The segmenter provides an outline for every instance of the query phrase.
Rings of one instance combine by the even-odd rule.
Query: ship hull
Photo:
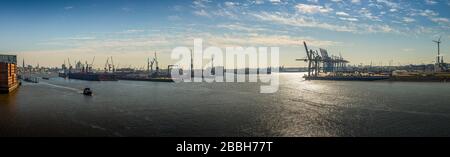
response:
[[[90,81],[117,81],[117,79],[115,75],[113,74],[105,74],[87,73],[69,73],[68,76],[69,79],[74,79]]]
[[[64,78],[68,77],[67,76],[67,74],[63,73],[59,73],[58,76]]]
[[[329,76],[331,77],[305,77],[306,80],[322,80],[339,81],[373,81],[386,80],[390,78],[387,76],[376,76],[358,77],[354,77],[350,76],[346,77],[333,77]]]
[[[171,78],[140,78],[124,77],[120,77],[119,80],[137,81],[143,81],[158,82],[173,82],[175,81]]]

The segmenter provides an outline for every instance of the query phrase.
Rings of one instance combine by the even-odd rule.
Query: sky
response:
[[[302,43],[305,40],[312,49],[324,48],[334,55],[340,54],[354,65],[365,64],[382,65],[429,64],[433,63],[437,54],[437,45],[431,41],[442,36],[441,52],[445,59],[450,53],[450,0],[246,0],[235,1],[197,0],[160,0],[44,0],[40,1],[18,0],[1,0],[0,5],[0,54],[17,54],[19,60],[25,59],[26,65],[59,66],[70,58],[71,62],[82,61],[94,62],[95,68],[103,68],[108,56],[113,56],[115,64],[121,67],[132,67],[143,68],[146,64],[146,60],[156,52],[162,66],[177,62],[170,59],[171,50],[179,46],[193,47],[193,38],[203,38],[204,47],[213,46],[224,48],[230,46],[269,46],[280,47],[280,64],[288,67],[305,66],[304,62],[296,62],[295,58],[302,58],[306,56]]]

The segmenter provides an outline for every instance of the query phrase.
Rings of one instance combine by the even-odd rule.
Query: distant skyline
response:
[[[169,57],[172,49],[178,46],[193,46],[193,38],[202,38],[206,46],[210,45],[225,48],[225,46],[280,46],[280,64],[286,66],[305,66],[304,62],[295,62],[296,58],[306,57],[302,42],[306,41],[313,49],[324,48],[334,55],[341,54],[353,64],[357,65],[361,63],[378,65],[401,64],[432,64],[437,54],[437,45],[431,41],[442,36],[441,51],[446,61],[450,62],[450,28],[450,0],[281,0],[252,0],[230,1],[196,0],[192,1],[182,0],[149,1],[145,0],[48,0],[39,1],[18,0],[5,0],[0,2],[0,54],[17,54],[20,66],[23,58],[27,64],[46,66],[60,66],[68,57],[73,62],[78,60],[90,62],[95,55],[94,68],[102,68],[108,56],[113,56],[115,63],[122,67],[145,67],[147,57],[152,57],[154,52],[158,53],[161,66],[174,63]]]

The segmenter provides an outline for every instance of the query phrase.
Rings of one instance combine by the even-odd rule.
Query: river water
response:
[[[296,136],[446,136],[450,136],[450,83],[375,82],[304,81],[301,73],[282,73],[280,77],[279,91],[272,94],[263,94],[259,92],[261,84],[257,83],[164,83],[129,81],[107,82],[94,82],[56,78],[44,80],[37,84],[25,83],[15,92],[8,95],[0,95],[0,136],[164,136],[259,136]],[[86,87],[93,88],[94,96],[88,97],[82,95],[81,90]]]

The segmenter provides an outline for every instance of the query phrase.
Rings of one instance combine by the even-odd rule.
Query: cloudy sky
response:
[[[217,46],[223,48],[227,46],[280,46],[281,64],[287,66],[305,66],[300,62],[295,62],[295,58],[306,57],[301,41],[305,41],[314,48],[324,48],[337,55],[341,54],[355,64],[389,64],[432,63],[437,52],[436,47],[432,40],[442,36],[442,52],[445,57],[450,53],[450,0],[276,0],[256,0],[226,1],[202,0],[167,0],[163,1],[113,0],[46,0],[40,1],[18,0],[1,0],[0,5],[0,53],[17,54],[20,60],[25,57],[26,64],[52,66],[60,66],[65,59],[90,61],[96,56],[95,66],[99,68],[103,66],[107,56],[114,56],[116,64],[122,67],[127,66],[143,67],[146,63],[146,59],[156,51],[163,66],[174,62],[169,59],[171,50],[178,46],[193,46],[193,38],[202,38],[207,46]]]

